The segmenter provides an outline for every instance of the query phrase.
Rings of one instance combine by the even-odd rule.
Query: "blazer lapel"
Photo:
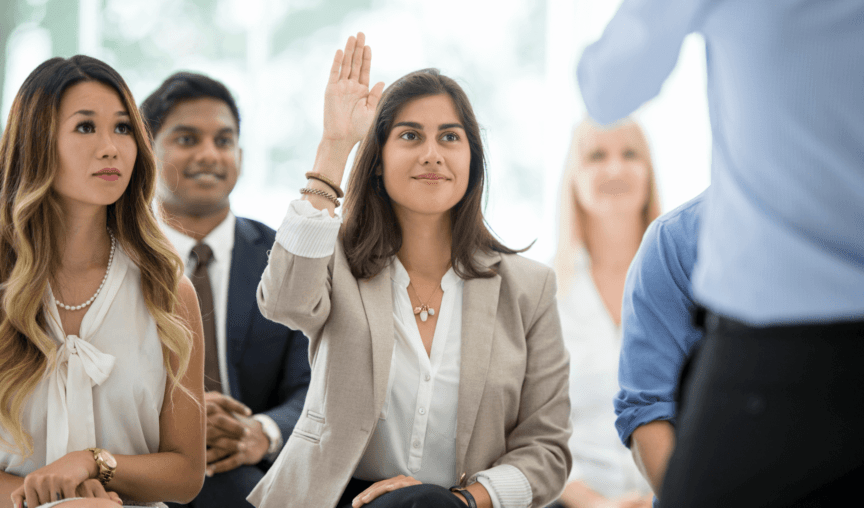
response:
[[[247,295],[255,295],[261,274],[256,272],[256,268],[260,268],[263,273],[263,266],[255,262],[256,252],[253,246],[260,241],[261,235],[243,219],[238,217],[235,225],[234,244],[229,275],[226,324],[226,360],[231,372],[234,359],[243,349],[243,343],[246,337],[251,321],[253,305],[257,305],[256,299]],[[232,387],[236,387],[236,380],[232,379]]]
[[[501,282],[501,276],[496,274],[493,278],[479,278],[464,282],[461,351],[461,360],[458,407],[457,412],[457,472],[462,470],[468,445],[473,431],[481,398],[484,390],[490,360]],[[496,253],[491,254],[477,253],[474,258],[487,267],[492,267],[500,261],[500,255]]]
[[[385,400],[394,345],[394,335],[392,293],[392,288],[390,274],[391,267],[387,265],[372,279],[358,280],[361,298],[368,321],[372,344],[374,407],[375,415],[379,414]]]

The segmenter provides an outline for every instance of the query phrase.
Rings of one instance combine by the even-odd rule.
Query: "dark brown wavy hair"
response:
[[[22,411],[27,398],[48,369],[55,367],[57,344],[46,332],[47,324],[44,315],[44,296],[50,279],[58,270],[63,250],[64,215],[58,197],[52,186],[58,172],[57,134],[59,110],[64,92],[79,82],[99,82],[116,91],[128,114],[138,151],[129,184],[119,199],[107,207],[107,224],[123,249],[140,269],[142,290],[145,303],[156,324],[172,394],[176,387],[189,394],[179,381],[187,370],[192,348],[191,333],[187,324],[177,313],[179,282],[182,276],[182,262],[158,226],[152,207],[157,175],[155,159],[143,121],[126,83],[113,68],[95,58],[79,55],[68,59],[52,58],[39,65],[27,78],[15,97],[0,144],[0,425],[9,432],[17,448],[26,456],[32,454],[32,438],[22,427]],[[0,445],[12,445],[0,437]]]
[[[397,80],[384,91],[371,126],[360,146],[349,178],[343,213],[343,226],[340,233],[345,253],[353,275],[358,279],[375,277],[402,246],[402,232],[380,175],[376,175],[383,162],[382,151],[392,129],[396,116],[407,103],[423,97],[446,94],[451,98],[465,130],[470,149],[469,179],[465,195],[451,210],[452,238],[451,263],[456,273],[463,279],[494,277],[495,272],[477,263],[473,256],[478,252],[518,253],[528,249],[516,250],[508,248],[493,236],[486,224],[482,211],[484,186],[486,182],[486,164],[479,125],[467,96],[463,90],[453,79],[440,74],[438,69],[431,68],[413,72]]]

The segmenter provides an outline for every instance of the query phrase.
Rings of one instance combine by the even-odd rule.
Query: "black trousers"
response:
[[[668,467],[660,499],[660,507],[719,507],[840,506],[859,495],[864,476],[864,438],[861,434],[864,407],[864,321],[818,325],[752,327],[708,313],[706,320],[706,335],[681,386],[680,405],[675,448]]]
[[[464,503],[446,488],[430,484],[422,484],[396,490],[378,497],[370,503],[362,506],[364,508],[465,508]],[[346,488],[336,508],[351,508],[352,500],[375,482],[366,481],[352,478]]]

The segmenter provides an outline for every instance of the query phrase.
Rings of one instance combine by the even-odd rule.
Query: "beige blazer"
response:
[[[304,332],[310,340],[311,382],[301,417],[273,466],[247,499],[258,508],[334,507],[356,468],[375,429],[386,395],[394,341],[391,282],[387,268],[370,280],[356,280],[351,273],[339,241],[332,257],[316,259],[292,255],[276,242],[258,288],[258,304],[265,317]],[[555,296],[555,275],[549,267],[516,255],[478,254],[477,260],[498,272],[493,278],[468,280],[464,283],[460,382],[457,415],[457,470],[469,476],[499,464],[512,464],[527,477],[533,492],[532,506],[542,507],[559,497],[572,466],[568,442],[571,431],[568,387],[569,357],[563,343]]]

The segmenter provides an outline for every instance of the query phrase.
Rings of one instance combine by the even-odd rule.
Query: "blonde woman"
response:
[[[182,276],[182,263],[161,233],[151,208],[156,179],[155,163],[137,107],[123,79],[106,64],[85,56],[48,59],[30,74],[15,97],[0,147],[0,321],[0,502],[16,507],[63,504],[63,508],[117,506],[121,499],[135,502],[188,501],[199,492],[204,472],[203,360],[201,317],[192,284]]]
[[[617,373],[621,339],[621,305],[626,274],[648,224],[659,215],[658,197],[649,149],[642,128],[631,119],[604,130],[588,119],[575,128],[561,188],[559,241],[554,264],[559,278],[559,309],[565,343],[571,354],[570,391],[574,432],[570,440],[574,468],[560,503],[567,507],[650,507],[650,488],[636,468],[629,452],[620,442],[616,433],[613,400],[618,390]]]

